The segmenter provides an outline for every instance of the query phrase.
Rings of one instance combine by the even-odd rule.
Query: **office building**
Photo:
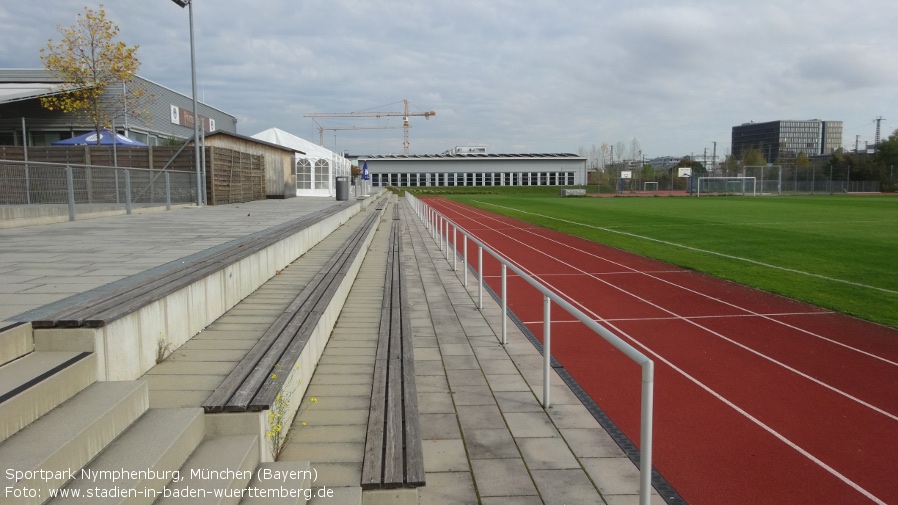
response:
[[[801,152],[810,157],[831,154],[842,145],[842,121],[825,121],[815,120],[781,120],[759,123],[750,122],[732,128],[732,155],[740,159],[747,149],[754,148],[761,152],[768,163],[792,160]]]

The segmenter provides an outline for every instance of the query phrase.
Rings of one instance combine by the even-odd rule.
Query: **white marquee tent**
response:
[[[335,176],[351,176],[351,162],[341,155],[292,134],[276,128],[271,128],[251,136],[252,138],[296,150],[296,163],[295,168],[297,196],[322,196],[327,197],[336,195]]]

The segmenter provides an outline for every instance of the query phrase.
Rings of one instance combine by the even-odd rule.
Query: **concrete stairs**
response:
[[[5,364],[22,356],[32,351],[34,347],[31,325],[17,323],[6,325],[0,322],[0,365]]]
[[[307,503],[303,490],[312,485],[308,462],[260,463],[259,435],[225,436],[207,432],[207,420],[201,407],[150,409],[146,381],[97,382],[94,353],[32,351],[31,334],[18,326],[0,331],[0,342],[5,362],[0,368],[0,491],[0,503],[31,505],[49,504],[142,504],[213,503],[218,504]],[[291,501],[249,497],[267,495],[267,489],[300,487]],[[287,479],[263,478],[270,473]],[[251,481],[256,493],[246,490]]]

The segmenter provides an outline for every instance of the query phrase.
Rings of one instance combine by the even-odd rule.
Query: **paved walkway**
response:
[[[466,287],[416,217],[403,205],[403,256],[412,306],[417,381],[427,484],[418,490],[421,505],[468,504],[605,503],[611,505],[638,503],[638,471],[553,371],[551,408],[543,409],[538,399],[542,388],[541,356],[514,325],[509,325],[508,345],[499,345],[500,309],[492,299],[485,299],[483,311],[476,309],[476,284]],[[103,219],[0,231],[0,275],[4,280],[0,294],[0,320],[254,232],[334,204],[331,200],[295,199]],[[388,207],[310,386],[294,425],[294,434],[281,459],[311,461],[320,476],[317,485],[337,488],[339,499],[322,501],[336,505],[357,496],[368,411],[391,211]],[[326,259],[348,225],[310,251],[174,353],[174,357],[148,372],[152,407],[199,404],[261,334],[319,263]],[[664,503],[656,494],[651,503]]]
[[[17,315],[219,245],[341,203],[329,198],[295,198],[282,200],[268,200],[221,206],[182,208],[164,212],[108,217],[53,224],[0,230],[0,327],[5,327],[4,321],[15,321]]]
[[[485,299],[483,312],[477,309],[475,281],[464,287],[461,271],[455,272],[415,215],[403,204],[403,254],[415,341],[415,365],[427,484],[419,490],[420,505],[469,504],[638,504],[638,470],[564,383],[552,372],[551,407],[544,410],[538,398],[542,390],[542,357],[520,331],[510,324],[507,346],[500,345],[501,309],[492,299]],[[379,318],[389,226],[380,226],[304,399],[304,406],[293,427],[295,435],[281,459],[310,460],[320,475],[318,485],[336,487],[357,485],[360,476]],[[664,503],[656,493],[651,503]]]

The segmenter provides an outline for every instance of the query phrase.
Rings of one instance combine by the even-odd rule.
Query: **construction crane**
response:
[[[386,117],[403,117],[404,138],[403,147],[404,154],[409,154],[409,117],[414,116],[423,116],[427,120],[431,116],[437,115],[435,111],[415,112],[409,112],[409,100],[403,100],[404,104],[404,112],[383,112],[369,111],[342,113],[313,113],[305,114],[304,117],[308,117],[313,119],[318,118],[353,117],[371,117],[375,118]],[[323,131],[319,125],[320,132],[324,132]]]
[[[312,119],[316,124],[319,131],[319,145],[324,147],[323,132],[326,131],[356,130],[369,129],[397,129],[401,126],[342,126],[334,127],[322,126],[316,121],[318,120]]]

